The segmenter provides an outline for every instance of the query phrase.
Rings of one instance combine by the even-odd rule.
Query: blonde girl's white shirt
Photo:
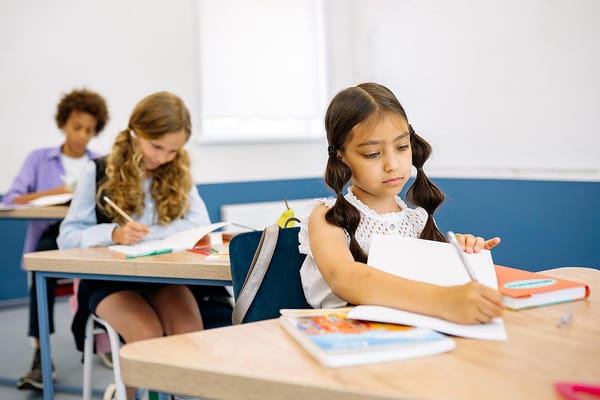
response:
[[[393,235],[418,238],[424,228],[428,215],[426,211],[420,207],[413,209],[408,207],[402,199],[396,196],[395,200],[402,211],[390,213],[379,214],[357,199],[350,188],[344,198],[360,212],[361,219],[355,234],[356,240],[365,253],[368,254],[372,237],[376,234]],[[307,302],[314,308],[333,308],[347,306],[347,302],[335,295],[323,277],[316,264],[312,255],[308,231],[308,217],[314,208],[324,203],[330,209],[335,203],[336,199],[318,199],[309,204],[306,214],[301,220],[299,236],[299,252],[307,255],[300,270],[302,285]],[[350,238],[346,231],[346,243],[349,247]]]

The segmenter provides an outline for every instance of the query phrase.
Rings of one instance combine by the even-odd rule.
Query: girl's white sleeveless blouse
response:
[[[350,187],[344,198],[358,209],[361,215],[361,220],[357,229],[355,236],[362,249],[368,254],[372,236],[378,234],[393,235],[418,238],[423,230],[428,216],[426,211],[420,207],[414,209],[408,208],[405,202],[397,196],[396,201],[402,211],[398,212],[379,214],[370,208],[355,197]],[[300,273],[305,296],[309,304],[315,308],[331,308],[347,306],[346,302],[334,294],[327,284],[315,263],[311,250],[308,232],[308,218],[313,209],[319,205],[324,204],[330,208],[335,204],[336,199],[317,199],[310,203],[301,219],[299,238],[299,252],[307,256],[301,268]],[[346,232],[346,243],[349,244],[349,237]]]

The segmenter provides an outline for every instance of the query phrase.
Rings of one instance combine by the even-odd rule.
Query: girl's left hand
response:
[[[486,240],[481,237],[476,237],[471,234],[458,234],[457,232],[456,237],[459,244],[463,249],[467,253],[478,253],[482,249],[490,250],[498,245],[501,241],[500,237],[496,237]]]

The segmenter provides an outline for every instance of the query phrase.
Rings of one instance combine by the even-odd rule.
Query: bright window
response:
[[[324,48],[323,5],[321,0],[201,0],[198,4],[201,92],[201,130],[198,139],[203,142],[248,142],[296,140],[323,137],[323,118],[325,106],[326,80],[325,52]]]

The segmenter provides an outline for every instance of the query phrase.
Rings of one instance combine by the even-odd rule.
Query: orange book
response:
[[[495,268],[498,281],[498,288],[503,296],[503,303],[506,308],[516,310],[584,299],[589,296],[590,290],[587,284],[549,276],[538,273],[503,266],[495,265]]]

